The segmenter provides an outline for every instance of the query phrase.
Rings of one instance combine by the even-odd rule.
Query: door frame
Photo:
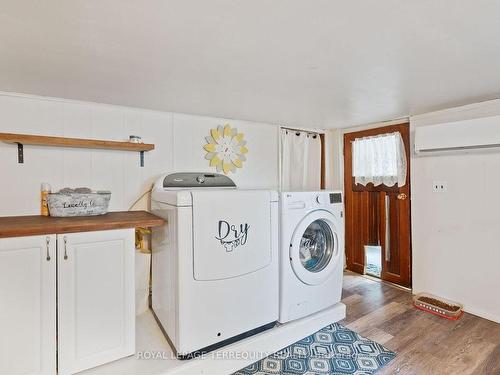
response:
[[[345,222],[345,231],[346,235],[345,242],[346,261],[347,269],[351,270],[357,273],[364,274],[366,264],[363,256],[362,264],[355,260],[355,250],[352,245],[355,241],[354,234],[356,229],[352,220],[348,220],[353,217],[353,208],[351,204],[353,197],[353,193],[357,191],[380,192],[398,193],[403,192],[407,195],[407,211],[408,217],[404,220],[400,220],[400,224],[407,225],[408,237],[409,242],[403,245],[408,248],[407,254],[404,254],[405,259],[405,264],[408,264],[408,269],[402,269],[399,274],[408,281],[402,284],[397,276],[386,271],[385,240],[385,212],[382,208],[382,201],[380,201],[377,208],[382,214],[376,228],[370,228],[369,225],[362,225],[363,232],[362,234],[363,238],[370,238],[371,232],[378,231],[381,242],[382,250],[382,279],[388,281],[407,287],[411,286],[412,274],[412,250],[411,227],[411,177],[410,124],[406,121],[401,123],[360,130],[355,130],[343,133],[344,180]],[[352,156],[350,144],[355,138],[371,136],[393,132],[400,132],[405,143],[405,149],[408,170],[406,183],[404,187],[400,188],[398,186],[390,187],[368,185],[362,188],[356,188],[352,174]],[[364,197],[364,199],[369,199],[369,197]]]

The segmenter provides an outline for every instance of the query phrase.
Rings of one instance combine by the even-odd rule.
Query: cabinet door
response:
[[[51,375],[56,374],[56,235],[0,239],[0,374],[19,375]]]
[[[58,369],[59,375],[71,374],[133,354],[135,350],[135,327],[134,254],[135,246],[133,229],[131,229],[58,235]]]

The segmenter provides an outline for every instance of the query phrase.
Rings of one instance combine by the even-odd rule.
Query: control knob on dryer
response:
[[[316,202],[319,204],[325,204],[328,202],[326,201],[324,196],[320,194],[316,196]]]
[[[201,175],[197,177],[196,180],[197,182],[201,184],[205,182],[205,177],[202,175]]]

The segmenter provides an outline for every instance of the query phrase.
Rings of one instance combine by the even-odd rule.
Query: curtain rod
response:
[[[300,132],[312,134],[319,135],[324,134],[324,132],[315,131],[313,130],[297,129],[285,127],[282,126],[281,129],[287,130],[295,132]]]

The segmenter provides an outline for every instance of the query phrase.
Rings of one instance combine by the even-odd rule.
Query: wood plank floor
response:
[[[347,317],[340,323],[368,338],[373,340],[396,352],[398,357],[381,370],[380,374],[500,374],[500,324],[467,314],[457,321],[451,321],[418,310],[413,307],[411,293],[393,286],[366,278],[347,271],[344,276],[343,301],[347,307]]]

